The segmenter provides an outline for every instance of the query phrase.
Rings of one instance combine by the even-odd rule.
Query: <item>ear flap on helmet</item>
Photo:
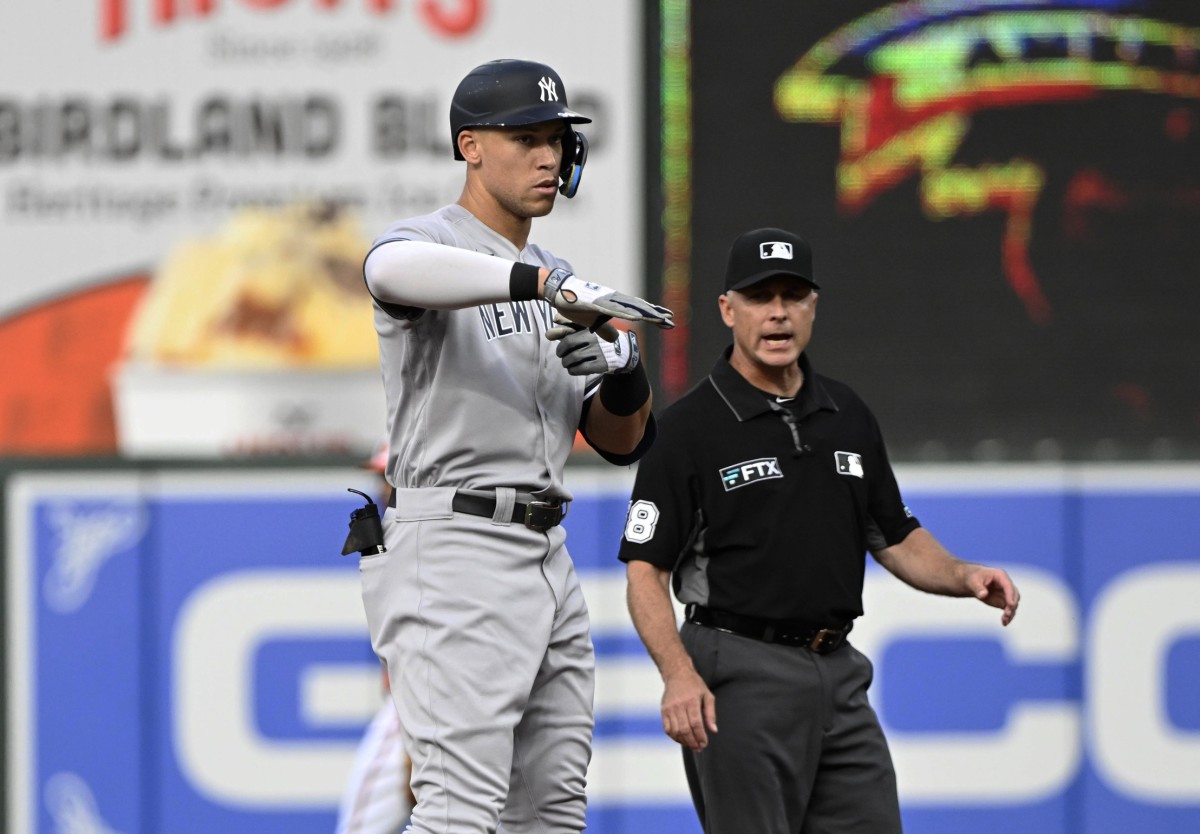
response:
[[[563,150],[562,163],[560,171],[561,183],[558,191],[564,196],[570,198],[574,197],[578,190],[588,153],[588,142],[585,135],[569,128],[563,138]]]

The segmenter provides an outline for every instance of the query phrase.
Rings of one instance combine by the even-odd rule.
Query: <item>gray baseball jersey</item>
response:
[[[508,487],[551,498],[571,498],[561,476],[579,423],[583,399],[598,386],[601,376],[573,377],[566,373],[544,333],[552,323],[552,309],[546,301],[501,302],[462,310],[426,310],[414,319],[397,318],[377,305],[375,314],[390,427],[388,478],[398,488],[449,486],[473,489]],[[551,269],[571,265],[532,243],[520,251],[508,240],[483,224],[461,206],[451,205],[433,213],[393,224],[375,244],[396,240],[420,240],[462,248]]]

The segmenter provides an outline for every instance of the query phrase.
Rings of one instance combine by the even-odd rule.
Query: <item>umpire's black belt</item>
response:
[[[835,651],[843,645],[853,626],[852,622],[840,628],[815,627],[810,624],[792,620],[777,620],[745,616],[710,608],[696,604],[688,604],[684,610],[687,621],[704,626],[770,643],[793,646],[803,646],[817,653],[826,654]]]
[[[514,503],[511,515],[507,520],[513,523],[521,524],[530,529],[543,532],[560,524],[566,514],[566,505],[561,502],[552,502],[535,500],[527,502],[518,501]],[[452,498],[452,511],[488,518],[494,518],[497,504],[496,498],[473,495],[457,491]],[[389,506],[396,508],[394,492],[389,501]]]

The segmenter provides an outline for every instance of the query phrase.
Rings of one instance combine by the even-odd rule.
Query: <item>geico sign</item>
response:
[[[326,808],[338,802],[357,747],[357,739],[279,739],[266,736],[255,723],[256,699],[281,695],[283,687],[296,686],[301,717],[309,726],[365,724],[378,708],[381,684],[379,666],[367,662],[357,669],[312,662],[293,680],[254,680],[255,656],[270,643],[346,639],[368,640],[356,571],[273,569],[226,573],[197,587],[182,605],[173,634],[172,728],[180,771],[193,789],[215,803],[244,808]],[[590,797],[603,801],[687,802],[687,788],[675,745],[662,734],[646,737],[597,739],[588,777]],[[656,714],[660,693],[657,672],[643,653],[635,657],[598,659],[597,714]],[[583,577],[596,634],[632,631],[624,606],[624,576],[612,570]]]
[[[1012,666],[1085,664],[1085,702],[1068,699],[1016,701],[999,729],[970,732],[907,732],[887,728],[906,804],[986,805],[1031,803],[1060,794],[1081,769],[1086,748],[1097,775],[1115,792],[1148,804],[1193,804],[1200,801],[1200,735],[1172,725],[1167,714],[1167,655],[1175,644],[1200,635],[1200,565],[1160,562],[1120,574],[1098,593],[1085,626],[1073,588],[1051,572],[1022,565],[1011,570],[1022,591],[1021,613],[1009,629],[999,627],[998,612],[971,601],[921,595],[879,570],[868,574],[864,600],[868,613],[854,633],[854,643],[872,658],[882,659],[890,642],[913,639],[998,641]],[[314,725],[369,717],[378,701],[379,672],[366,663],[357,672],[314,664],[293,681],[254,681],[254,655],[272,641],[367,639],[356,572],[275,570],[228,573],[196,588],[180,611],[174,636],[174,735],[181,771],[197,791],[215,801],[236,806],[325,807],[336,803],[354,754],[355,740],[268,738],[255,726],[255,700],[282,686],[299,686],[301,713]],[[593,799],[687,803],[686,787],[674,744],[659,734],[598,739],[588,783]],[[597,668],[597,713],[656,716],[661,692],[659,677],[645,655],[600,655]],[[616,571],[580,572],[597,634],[632,631],[623,602],[624,576]],[[877,706],[886,702],[888,670],[883,667],[871,695]],[[1200,669],[1191,681],[1174,681],[1174,687],[1200,687]],[[654,767],[630,767],[630,762],[654,762]]]
[[[181,771],[198,792],[218,802],[237,806],[326,807],[336,803],[352,764],[356,744],[330,739],[272,739],[261,734],[255,724],[255,699],[271,691],[253,678],[254,658],[263,646],[281,640],[348,638],[367,639],[358,573],[323,570],[257,570],[225,574],[198,587],[183,605],[175,629],[173,649],[173,732]],[[301,709],[315,723],[320,723],[322,677],[320,667],[308,671],[308,681],[292,682],[309,690],[300,696]],[[378,670],[371,676],[375,693],[380,689]],[[360,698],[371,692],[370,686],[359,688]]]
[[[903,797],[907,803],[950,804],[1018,804],[1044,799],[1061,792],[1080,770],[1085,744],[1098,776],[1115,792],[1148,804],[1194,804],[1200,800],[1200,734],[1173,726],[1167,714],[1167,654],[1176,643],[1200,635],[1200,566],[1187,563],[1158,563],[1129,570],[1110,581],[1095,598],[1085,628],[1073,589],[1051,572],[1023,566],[1010,571],[1023,593],[1020,614],[1009,628],[999,627],[998,613],[970,601],[919,595],[883,572],[873,572],[866,583],[864,603],[868,612],[854,636],[854,644],[874,659],[882,657],[890,641],[915,638],[999,640],[1011,664],[1071,664],[1082,661],[1085,668],[1084,704],[1072,700],[1019,702],[1010,709],[1003,727],[990,732],[903,732],[887,728]],[[877,705],[886,699],[886,674],[877,678],[871,697]],[[1200,669],[1189,683],[1175,682],[1194,690],[1200,684]]]

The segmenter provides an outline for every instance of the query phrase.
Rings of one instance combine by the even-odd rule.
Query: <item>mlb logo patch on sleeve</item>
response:
[[[777,458],[761,458],[740,463],[721,469],[720,474],[725,491],[729,491],[761,480],[779,478],[783,477]]]
[[[835,453],[836,469],[839,474],[852,476],[860,478],[864,478],[864,472],[861,456],[856,453],[837,451]]]

